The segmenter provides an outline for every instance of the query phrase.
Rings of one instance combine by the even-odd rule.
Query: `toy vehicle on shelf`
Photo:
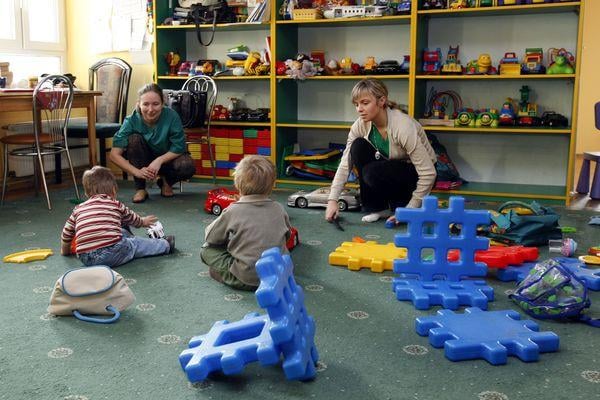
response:
[[[521,66],[521,74],[542,74],[546,73],[546,68],[542,65],[543,57],[543,52],[541,48],[527,48],[525,56],[524,61]]]
[[[564,116],[555,112],[551,111],[547,111],[542,114],[541,119],[541,123],[540,121],[541,126],[550,127],[568,127],[568,119]]]
[[[477,114],[475,124],[476,127],[485,127],[494,128],[498,127],[499,123],[499,117],[498,113],[496,109],[486,109],[480,110]]]
[[[270,109],[266,108],[259,108],[254,110],[250,110],[247,114],[247,121],[252,122],[265,122],[269,121],[269,119]]]
[[[348,18],[373,17],[379,17],[385,15],[389,10],[389,6],[372,5],[374,6],[337,6],[323,12],[323,17],[327,19]]]
[[[401,0],[398,4],[396,8],[397,13],[400,14],[410,14],[411,10],[411,5],[412,1],[410,0]]]
[[[216,188],[208,191],[207,196],[204,207],[205,211],[214,215],[219,216],[223,210],[231,204],[239,199],[239,192],[235,190],[230,190],[226,188],[220,187],[222,188]]]
[[[443,9],[447,8],[447,4],[446,0],[423,0],[421,7],[421,9],[425,10],[434,9]]]
[[[468,5],[467,0],[451,0],[450,4],[449,5],[449,9],[459,9],[468,8]]]
[[[407,73],[407,70],[403,70],[401,66],[398,61],[394,60],[383,60],[374,68],[373,72],[374,74],[387,75],[400,74]]]
[[[455,127],[475,127],[475,123],[476,115],[473,109],[469,108],[463,108],[458,112],[457,116],[454,121]]]
[[[520,75],[521,71],[521,66],[519,62],[518,58],[514,52],[507,52],[501,60],[498,69],[500,75]]]
[[[291,207],[305,208],[310,207],[327,207],[327,203],[331,188],[332,187],[324,187],[311,191],[301,190],[293,194],[288,197],[287,205]],[[338,202],[338,209],[341,211],[356,209],[360,209],[360,196],[358,191],[354,189],[344,188],[341,193]]]
[[[423,74],[439,74],[441,70],[441,62],[442,56],[440,47],[435,50],[424,49],[423,54]]]

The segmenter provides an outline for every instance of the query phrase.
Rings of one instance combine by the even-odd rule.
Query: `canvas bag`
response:
[[[484,235],[494,240],[510,245],[517,244],[527,246],[534,246],[547,245],[550,239],[562,239],[562,232],[558,224],[560,216],[554,212],[551,208],[543,207],[536,202],[528,203],[516,201],[511,201],[503,204],[499,207],[497,211],[491,213],[492,224],[484,230]],[[517,207],[531,211],[531,215],[520,215],[513,209]],[[502,212],[508,210],[505,214]]]
[[[122,276],[106,266],[94,266],[69,270],[58,279],[51,295],[48,310],[49,314],[73,316],[84,321],[100,323],[111,323],[118,320],[120,313],[135,301],[135,297]],[[109,318],[97,318],[89,315],[113,315]]]
[[[584,310],[591,305],[585,284],[572,273],[569,269],[562,265],[560,261],[553,259],[549,259],[534,266],[527,277],[520,283],[514,293],[508,296],[528,314],[535,318],[580,321],[595,327],[600,327],[600,321],[583,315]]]
[[[177,90],[165,89],[163,92],[164,101],[165,105],[178,113],[182,122],[183,128],[189,128],[202,127],[205,123],[206,116],[207,94],[206,92],[199,92],[187,90]]]

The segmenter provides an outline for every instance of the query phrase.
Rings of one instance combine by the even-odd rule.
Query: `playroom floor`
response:
[[[205,227],[215,218],[202,210],[208,184],[186,183],[184,192],[173,199],[160,198],[155,187],[148,202],[131,207],[141,213],[157,215],[168,233],[176,235],[177,253],[167,256],[138,260],[117,269],[128,281],[137,299],[114,325],[99,325],[82,322],[69,317],[53,318],[46,313],[50,293],[57,278],[68,269],[79,266],[77,258],[59,256],[59,233],[73,205],[69,201],[74,195],[71,187],[56,188],[52,193],[53,211],[46,210],[43,197],[21,196],[8,201],[0,211],[2,255],[31,248],[50,247],[56,253],[45,260],[22,264],[0,264],[0,290],[3,300],[0,317],[0,399],[157,399],[283,399],[476,399],[487,400],[548,399],[600,399],[600,331],[580,323],[539,322],[541,331],[552,331],[560,336],[560,352],[542,354],[538,362],[525,363],[511,356],[504,366],[493,366],[483,360],[452,362],[445,358],[443,349],[431,348],[427,338],[415,334],[415,317],[434,314],[440,307],[418,312],[410,303],[396,301],[391,290],[392,273],[355,272],[328,265],[328,254],[342,242],[358,236],[383,243],[393,242],[393,232],[380,224],[362,224],[358,212],[344,213],[344,233],[324,221],[323,210],[287,208],[294,226],[299,229],[301,244],[292,254],[297,282],[305,289],[307,310],[317,322],[316,342],[321,358],[316,379],[306,383],[286,381],[280,366],[265,367],[255,364],[247,366],[242,374],[229,377],[216,374],[201,384],[189,384],[177,360],[192,336],[206,333],[217,320],[237,321],[249,312],[260,311],[252,293],[234,291],[211,280],[198,255]],[[570,209],[554,207],[561,215],[560,225],[577,227],[573,236],[582,250],[600,243],[600,226],[587,225],[591,215],[598,215],[598,206],[581,197]],[[494,288],[496,301],[490,303],[489,310],[520,309],[506,297],[515,284],[501,282],[490,276],[486,281]],[[590,315],[600,319],[600,294],[592,292]],[[131,206],[132,183],[123,182],[119,197]],[[276,191],[273,198],[283,203],[292,191]],[[467,203],[467,208],[494,208],[495,204]]]

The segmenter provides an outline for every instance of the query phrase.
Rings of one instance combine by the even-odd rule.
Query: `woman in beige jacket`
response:
[[[388,100],[388,90],[382,82],[373,78],[366,78],[355,85],[352,91],[352,99],[359,117],[351,127],[343,155],[333,180],[325,216],[329,222],[338,217],[337,201],[353,165],[357,169],[358,173],[363,211],[368,213],[362,218],[363,222],[373,222],[383,218],[394,218],[391,211],[398,207],[416,208],[421,206],[422,198],[430,193],[436,178],[435,162],[436,156],[421,125],[412,118],[400,111],[395,103]]]

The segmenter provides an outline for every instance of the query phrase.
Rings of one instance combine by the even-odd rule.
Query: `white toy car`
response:
[[[164,232],[162,224],[158,220],[157,222],[153,224],[147,229],[147,233],[150,238],[161,239],[159,238],[164,238]]]
[[[331,187],[324,187],[311,191],[301,190],[289,196],[287,202],[288,206],[301,208],[312,207],[327,207],[327,203]],[[345,188],[341,192],[338,202],[338,207],[340,211],[344,211],[349,210],[361,208],[360,197],[358,190]]]

